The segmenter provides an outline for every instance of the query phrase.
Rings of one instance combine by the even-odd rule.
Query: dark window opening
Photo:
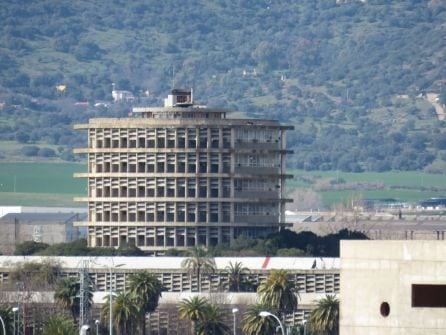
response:
[[[169,139],[167,141],[167,148],[174,148],[175,146],[175,140]]]
[[[200,186],[199,189],[199,197],[203,197],[201,198],[207,197],[207,190],[206,186]]]
[[[184,173],[185,171],[185,163],[178,163],[177,168],[177,172],[180,173]]]
[[[446,285],[440,285],[418,284],[412,284],[412,307],[434,307],[432,308],[441,307],[446,307]]]
[[[199,211],[199,217],[198,221],[204,223],[206,222],[207,212],[203,211]]]
[[[387,302],[383,302],[380,307],[380,312],[383,317],[387,317],[390,313],[390,307],[388,303]]]

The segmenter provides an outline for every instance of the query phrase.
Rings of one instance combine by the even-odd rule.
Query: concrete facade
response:
[[[70,213],[46,213],[40,212],[38,213],[28,212],[26,213],[9,213],[0,218],[0,227],[1,231],[0,238],[0,252],[3,254],[10,254],[14,253],[17,244],[27,241],[43,242],[51,245],[57,243],[61,243],[70,242],[77,239],[86,237],[86,228],[74,227],[72,223],[83,219],[87,216],[82,213],[78,213],[74,212]]]
[[[285,326],[290,327],[301,323],[308,318],[317,300],[328,294],[338,294],[340,285],[339,266],[339,258],[271,257],[219,257],[214,259],[216,268],[215,272],[200,276],[200,285],[196,275],[189,272],[180,265],[185,258],[180,257],[48,257],[30,256],[26,257],[10,256],[0,256],[0,303],[17,303],[16,284],[11,278],[10,273],[18,266],[25,263],[51,261],[61,265],[61,276],[78,277],[81,266],[87,266],[87,272],[94,289],[93,300],[97,314],[92,316],[90,320],[99,319],[99,308],[109,294],[110,283],[114,292],[122,292],[129,288],[129,275],[142,271],[152,272],[158,278],[167,290],[163,292],[158,309],[148,317],[149,334],[190,334],[190,323],[179,320],[177,307],[180,301],[196,295],[203,296],[211,302],[218,304],[226,313],[228,320],[232,324],[232,308],[237,307],[240,311],[237,317],[238,334],[242,333],[240,327],[243,314],[249,304],[257,303],[257,296],[254,290],[261,282],[265,280],[273,269],[285,269],[299,286],[299,301],[298,308],[285,316]],[[243,276],[244,280],[249,280],[253,285],[248,291],[236,292],[228,292],[228,265],[238,263],[249,270]],[[53,295],[51,291],[48,295],[39,295],[34,298],[40,303],[53,303]],[[113,264],[121,266],[113,269]],[[112,272],[110,278],[110,266]]]
[[[165,101],[165,107],[155,108],[134,108],[133,114],[140,117],[117,119],[91,119],[88,124],[74,127],[88,131],[88,148],[74,151],[88,155],[88,172],[75,176],[88,178],[88,197],[76,199],[88,203],[88,220],[77,224],[88,227],[88,244],[93,247],[118,247],[125,244],[132,244],[150,253],[160,253],[170,248],[182,249],[200,244],[207,246],[231,242],[240,235],[257,236],[275,231],[284,224],[285,178],[286,130],[291,128],[269,120],[226,119],[228,110],[198,106],[193,103],[192,92],[187,90],[173,90],[171,95]]]
[[[341,241],[341,248],[340,325],[340,335],[380,335],[384,334],[395,335],[402,334],[406,335],[425,334],[435,335],[446,334],[446,244],[442,241]]]
[[[310,231],[318,235],[325,235],[336,232],[342,229],[356,230],[361,232],[371,239],[376,240],[444,240],[446,236],[446,216],[442,215],[435,215],[421,212],[405,214],[399,219],[397,211],[385,212],[358,212],[354,211],[346,212],[306,212],[302,211],[296,212],[287,211],[286,216],[286,221],[294,232]]]

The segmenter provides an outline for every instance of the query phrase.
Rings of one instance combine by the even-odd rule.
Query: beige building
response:
[[[406,335],[423,334],[435,335],[446,334],[446,244],[442,241],[341,241],[341,248],[340,325],[340,335],[380,335],[384,334],[395,335],[402,334]]]
[[[189,321],[179,319],[177,307],[180,301],[198,295],[218,305],[223,310],[226,324],[233,326],[233,317],[232,308],[237,308],[236,322],[237,334],[242,334],[241,327],[243,315],[248,305],[257,303],[256,287],[267,278],[272,270],[282,269],[286,270],[299,287],[299,303],[297,309],[284,315],[284,324],[286,329],[296,326],[307,320],[317,300],[328,294],[338,294],[340,285],[339,266],[339,258],[272,257],[250,257],[214,258],[216,271],[198,277],[180,266],[185,259],[180,257],[48,257],[30,256],[26,257],[0,256],[0,304],[26,304],[29,299],[38,300],[40,304],[53,302],[53,293],[46,296],[34,295],[28,297],[16,294],[16,282],[11,278],[11,274],[17,266],[25,263],[53,261],[61,265],[61,276],[78,277],[81,266],[86,266],[86,271],[94,288],[93,301],[93,314],[87,318],[92,326],[95,319],[100,319],[100,309],[111,289],[116,292],[122,292],[128,289],[130,276],[141,271],[147,271],[154,274],[162,283],[166,290],[162,294],[157,310],[149,315],[147,321],[147,333],[153,335],[165,334],[174,335],[191,335]],[[243,287],[240,292],[228,292],[229,278],[227,267],[238,262],[248,270],[243,275],[243,281],[249,281],[251,285]],[[28,308],[29,318],[32,318],[31,308]],[[113,264],[120,265],[113,269]]]
[[[227,118],[228,110],[194,105],[192,90],[173,90],[165,101],[165,107],[133,108],[133,118],[115,119],[111,118],[91,119],[88,124],[74,126],[88,131],[88,148],[74,151],[88,155],[88,172],[76,176],[88,178],[88,196],[77,200],[88,202],[88,220],[77,224],[88,227],[88,242],[91,247],[116,247],[126,244],[132,244],[148,252],[158,253],[170,248],[182,249],[200,244],[207,246],[231,242],[240,235],[255,236],[263,235],[277,230],[284,222],[285,164],[286,144],[285,131],[292,128],[270,120],[234,119]]]

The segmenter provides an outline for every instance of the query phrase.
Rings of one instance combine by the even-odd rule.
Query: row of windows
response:
[[[230,154],[221,154],[215,153],[209,154],[181,153],[179,154],[125,154],[121,155],[113,154],[91,154],[89,158],[89,164],[90,172],[105,173],[192,173],[229,173],[231,166],[231,158]]]
[[[115,179],[109,178],[101,178],[93,179],[89,179],[90,196],[95,197],[186,197],[190,198],[201,197],[230,197],[230,178],[137,178],[130,178],[132,179],[120,178]]]
[[[97,128],[95,129],[90,129],[89,136],[90,142],[89,147],[92,148],[231,148],[231,128],[163,128],[117,129]],[[273,129],[267,129],[253,126],[248,128],[234,128],[234,137],[236,142],[254,142],[265,143],[278,142],[280,138],[277,131]]]
[[[91,197],[187,197],[191,198],[200,197],[231,197],[231,178],[199,178],[195,177],[189,178],[166,178],[162,177],[154,178],[121,178],[89,178],[89,188]],[[272,191],[277,192],[279,188],[277,180],[255,179],[250,180],[242,179],[236,179],[233,181],[234,191],[234,196],[237,196],[238,192],[251,191]]]
[[[124,129],[99,129],[90,129],[89,137],[90,141],[90,148],[230,148],[231,131],[228,127],[223,129],[217,128],[168,128]]]
[[[204,223],[210,222],[214,223],[219,222],[231,222],[231,203],[205,203],[201,202],[197,203],[187,203],[183,202],[173,203],[165,203],[159,202],[157,203],[90,203],[89,215],[91,219],[97,222],[142,222],[146,223],[155,222],[181,222]]]
[[[220,243],[229,243],[231,238],[229,227],[145,227],[138,227],[136,232],[134,228],[129,228],[125,231],[120,231],[110,232],[108,228],[96,227],[90,229],[89,233],[91,237],[91,244],[98,247],[118,247],[121,245],[135,245],[141,248],[160,247],[186,247],[195,246],[197,242],[203,245],[216,245]]]

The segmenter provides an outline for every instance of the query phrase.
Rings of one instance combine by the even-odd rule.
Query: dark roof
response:
[[[174,89],[170,92],[173,94],[189,94],[190,96],[191,92],[191,89]]]
[[[86,215],[82,213],[8,213],[0,219],[0,221],[12,221],[16,220],[21,221],[38,221],[63,222],[71,220],[81,221]]]

